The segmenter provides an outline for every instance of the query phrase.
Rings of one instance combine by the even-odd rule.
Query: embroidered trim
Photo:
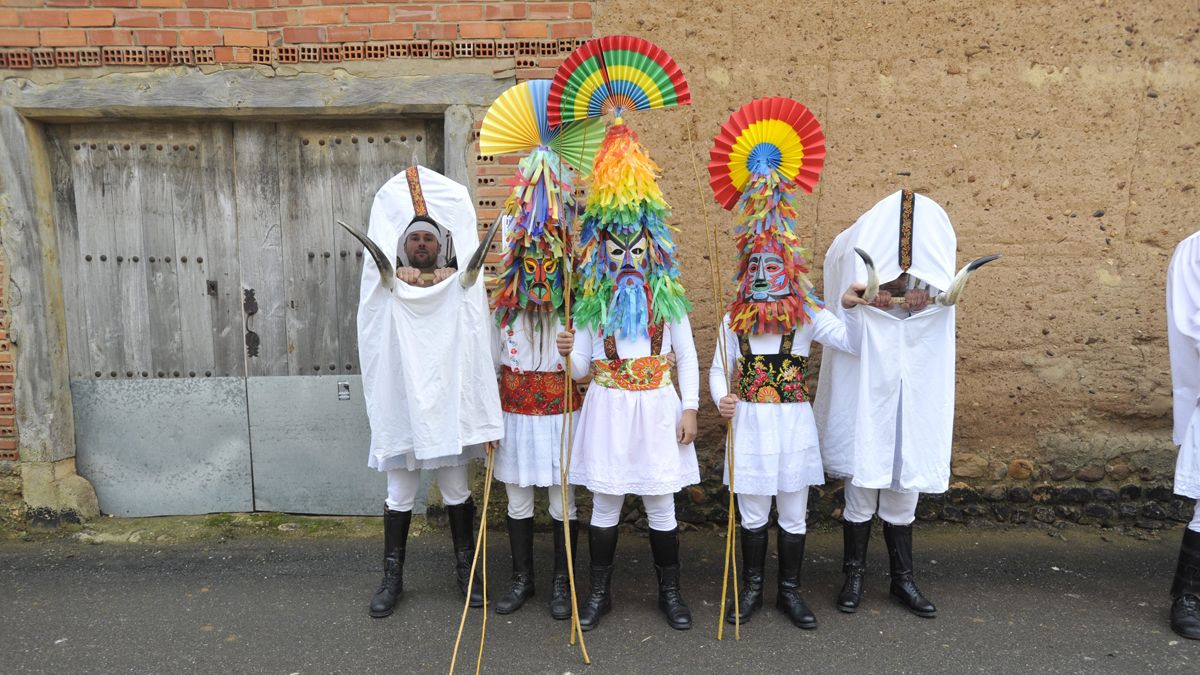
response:
[[[651,344],[651,353],[655,356],[661,354],[663,340],[663,336],[665,331],[663,325],[659,324],[652,324],[648,328]],[[607,335],[603,342],[606,358],[611,361],[619,361],[621,360],[617,350],[615,335]]]
[[[739,359],[740,372],[738,384],[738,393],[741,400],[756,403],[779,403],[808,402],[810,398],[807,382],[807,358],[788,354],[771,354]]]
[[[912,263],[913,239],[913,222],[915,195],[911,190],[905,189],[902,192],[899,231],[899,263],[902,271],[907,272]]]
[[[502,366],[500,377],[500,390],[501,408],[505,412],[529,415],[557,415],[564,413],[564,374],[560,372],[532,371],[518,372],[506,366]],[[572,411],[579,411],[583,399],[576,391],[572,397]]]
[[[414,209],[414,218],[419,217],[428,218],[428,213],[427,206],[424,198],[419,179],[419,168],[416,166],[411,166],[406,171],[406,177],[410,190],[410,194]]]
[[[632,391],[645,391],[657,389],[671,385],[672,381],[670,367],[666,357],[661,354],[636,358],[608,360],[595,359],[592,364],[593,383],[608,388]]]

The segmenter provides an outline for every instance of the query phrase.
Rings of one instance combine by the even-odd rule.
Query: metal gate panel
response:
[[[95,487],[102,513],[123,516],[186,515],[225,511],[250,511],[254,509],[246,403],[245,378],[223,378],[124,380],[76,380],[71,383],[78,443],[76,460],[81,475],[86,476]]]
[[[356,375],[323,375],[306,377],[273,376],[249,378],[247,390],[250,411],[250,435],[253,451],[255,502],[258,510],[321,514],[374,515],[380,513],[386,492],[385,474],[367,467],[370,431],[361,389],[361,377]]]

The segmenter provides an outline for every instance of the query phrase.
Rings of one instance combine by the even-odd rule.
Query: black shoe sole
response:
[[[692,623],[690,621],[686,624],[680,623],[675,623],[668,620],[668,625],[673,629],[682,631],[684,630],[688,630],[692,627]]]
[[[858,610],[857,606],[852,607],[846,606],[839,604],[836,608],[843,613],[852,614],[856,613]]]
[[[611,604],[609,607],[601,611],[597,617],[595,622],[591,624],[584,624],[581,620],[580,628],[584,633],[592,630],[599,626],[601,622],[600,619],[604,616],[611,612]]]
[[[1177,635],[1186,639],[1195,640],[1200,640],[1200,630],[1194,630],[1187,632],[1185,632],[1173,625],[1171,627],[1173,632]]]
[[[387,612],[382,612],[370,611],[370,616],[373,618],[386,618],[394,613],[394,608],[386,611]]]
[[[936,618],[937,610],[929,611],[923,611],[915,609],[902,599],[893,595],[892,598],[896,603],[914,615],[923,618]]]

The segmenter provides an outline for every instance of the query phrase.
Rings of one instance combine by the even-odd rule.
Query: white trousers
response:
[[[893,525],[903,526],[911,524],[915,519],[915,512],[919,496],[918,492],[900,492],[889,489],[874,489],[858,487],[847,481],[844,485],[845,502],[844,519],[849,522],[860,523],[869,521],[876,512],[882,520]]]
[[[677,527],[673,493],[663,495],[645,495],[641,496],[650,529],[661,531],[670,531]],[[593,493],[593,508],[591,525],[598,527],[612,527],[619,523],[625,495],[615,495],[600,493]]]
[[[388,496],[386,500],[387,509],[394,511],[412,511],[420,484],[420,470],[394,469],[386,471]],[[466,502],[471,496],[468,476],[469,464],[444,467],[435,470],[437,483],[445,505],[457,505]]]
[[[521,486],[510,483],[505,483],[508,500],[508,517],[515,519],[525,519],[532,518],[534,514],[534,486]],[[561,522],[563,518],[561,486],[554,485],[547,488],[549,503],[548,511],[552,518]],[[575,486],[567,485],[567,491],[569,519],[575,520],[577,516],[575,501]]]
[[[1200,501],[1197,501],[1194,513],[1193,518],[1188,526],[1188,529],[1196,532],[1200,532]]]
[[[809,491],[807,487],[799,491],[791,492],[780,491],[775,498],[778,512],[778,523],[781,529],[792,534],[806,534],[806,516]],[[767,524],[772,504],[772,497],[768,495],[758,495],[738,494],[737,498],[742,528],[757,529]]]

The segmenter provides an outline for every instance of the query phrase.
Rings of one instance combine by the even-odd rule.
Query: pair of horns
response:
[[[392,263],[377,244],[364,234],[339,219],[336,223],[357,239],[367,250],[374,261],[380,273],[380,282],[388,291],[393,287],[395,279],[395,269]],[[459,283],[464,289],[473,286],[478,279],[486,254],[500,228],[501,221],[503,216],[499,216],[490,226],[483,240],[476,249],[467,266],[459,276]]]
[[[956,304],[966,285],[968,279],[972,273],[980,267],[988,263],[1001,258],[1000,254],[995,254],[977,258],[966,264],[955,276],[948,289],[938,294],[935,299],[936,303],[943,306],[951,306]],[[878,295],[880,283],[876,268],[870,255],[860,248],[855,246],[854,250],[863,261],[867,271],[867,287],[863,293],[863,298],[869,302],[873,301]]]

